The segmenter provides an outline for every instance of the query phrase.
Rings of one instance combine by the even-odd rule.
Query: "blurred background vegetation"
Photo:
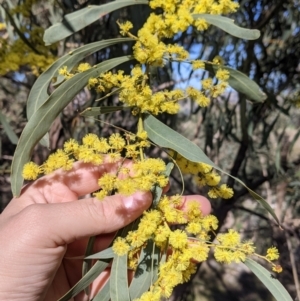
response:
[[[175,41],[189,50],[193,58],[209,60],[221,55],[221,63],[240,70],[259,84],[267,99],[262,103],[252,103],[243,95],[231,89],[205,109],[201,109],[188,100],[184,101],[180,114],[173,116],[159,116],[164,122],[198,144],[215,163],[232,175],[239,178],[268,201],[281,221],[283,230],[279,229],[270,216],[248,195],[248,191],[230,178],[223,178],[236,192],[231,200],[212,200],[213,212],[218,218],[222,226],[220,232],[232,227],[243,233],[244,238],[254,240],[258,252],[264,253],[269,245],[275,245],[281,253],[280,263],[285,270],[277,276],[294,298],[300,295],[299,281],[300,259],[300,86],[300,2],[296,0],[264,0],[258,1],[240,0],[240,9],[232,17],[239,26],[261,30],[261,36],[258,40],[248,41],[235,38],[214,27],[203,33],[190,30],[175,37]],[[35,0],[2,0],[0,7],[0,142],[1,146],[0,167],[0,213],[12,197],[10,189],[10,168],[17,140],[26,122],[26,100],[31,87],[38,75],[57,58],[70,51],[88,43],[104,39],[119,37],[116,21],[130,20],[135,26],[135,30],[141,27],[150,12],[147,7],[138,5],[119,10],[101,17],[98,21],[60,42],[47,47],[43,43],[43,31],[65,15],[88,5],[107,3],[104,1],[64,0],[39,1]],[[176,289],[172,300],[229,301],[273,300],[271,296],[243,265],[220,265],[212,259],[200,266],[197,274],[191,282]],[[53,151],[61,146],[64,141],[71,137],[79,139],[87,132],[95,132],[107,137],[115,129],[92,118],[83,118],[78,114],[87,107],[95,106],[100,95],[85,88],[64,110],[50,128],[50,147],[36,146],[32,159],[39,164]],[[154,74],[157,90],[190,85],[196,86],[205,73],[194,72],[182,64],[169,64]],[[88,57],[85,61],[93,65],[110,58],[130,53],[130,45],[116,45]],[[129,130],[135,125],[127,111],[100,116],[102,120]],[[191,183],[187,177],[186,194],[205,193]],[[172,177],[172,187],[180,190],[180,177],[175,173]],[[118,100],[112,95],[101,104],[112,105]],[[119,68],[129,72],[131,66],[127,64]],[[159,156],[159,152],[155,149],[152,155]]]

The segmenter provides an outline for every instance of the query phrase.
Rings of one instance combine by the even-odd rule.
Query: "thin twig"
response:
[[[13,17],[10,15],[9,11],[6,7],[6,5],[1,4],[1,5],[4,10],[14,29],[22,41],[31,49],[37,54],[41,54],[34,46],[25,36],[17,26],[15,22],[14,21]]]
[[[294,281],[297,297],[298,300],[300,300],[300,288],[299,281],[295,259],[291,242],[289,233],[286,230],[285,232],[285,236],[287,244],[287,245],[289,252],[290,260],[292,268],[292,270]]]

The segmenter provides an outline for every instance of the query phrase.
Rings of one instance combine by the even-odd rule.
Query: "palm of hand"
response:
[[[1,216],[1,222],[7,221],[13,216],[18,216],[21,211],[26,212],[19,219],[14,221],[14,225],[8,224],[6,228],[10,231],[18,232],[27,227],[30,220],[30,231],[36,231],[35,235],[28,235],[30,241],[24,241],[12,242],[7,239],[7,243],[11,242],[6,250],[13,247],[22,249],[25,256],[15,259],[15,265],[23,267],[24,271],[24,265],[30,265],[31,275],[22,275],[21,286],[26,286],[32,288],[36,295],[36,299],[44,298],[48,301],[58,300],[64,294],[81,278],[82,260],[74,259],[70,259],[73,257],[83,256],[88,238],[78,240],[70,244],[56,245],[52,242],[61,239],[56,237],[50,238],[45,236],[46,231],[40,227],[46,222],[40,220],[39,212],[40,208],[33,210],[33,204],[52,204],[76,201],[79,196],[86,194],[98,188],[97,179],[99,176],[99,171],[95,171],[89,170],[89,178],[84,174],[84,170],[74,170],[72,177],[67,177],[57,174],[40,179],[24,188],[22,194],[19,198],[13,199]],[[76,300],[85,300],[84,293],[76,296]],[[56,216],[57,219],[64,220],[64,216]],[[50,284],[49,288],[45,290],[45,285]],[[22,296],[22,300],[26,300],[26,296]],[[31,296],[28,300],[35,300]],[[44,296],[46,290],[48,295]],[[27,226],[22,224],[27,222]],[[11,236],[8,232],[7,236]]]

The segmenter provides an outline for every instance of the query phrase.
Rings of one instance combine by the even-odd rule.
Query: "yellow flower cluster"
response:
[[[209,96],[216,97],[223,93],[228,84],[225,80],[227,80],[229,76],[229,71],[222,69],[218,70],[216,76],[220,81],[217,85],[213,85],[212,79],[208,78],[202,81],[202,92],[192,87],[188,87],[185,91],[179,89],[175,89],[171,91],[165,90],[154,93],[148,83],[147,85],[148,77],[144,70],[138,65],[131,70],[131,75],[124,75],[122,70],[115,74],[109,72],[102,74],[97,78],[89,78],[88,87],[96,89],[97,92],[102,93],[102,92],[107,93],[116,88],[119,93],[119,100],[127,106],[133,108],[133,112],[148,112],[157,115],[161,113],[176,114],[180,110],[179,101],[180,101],[188,97],[194,100],[200,107],[206,107],[210,104],[210,100]],[[63,75],[68,79],[75,74],[67,72],[67,67],[64,67],[58,72]],[[193,61],[197,67],[203,63],[202,62]]]
[[[219,234],[216,238],[218,243],[214,244],[214,255],[217,261],[223,263],[228,263],[235,262],[237,263],[244,262],[249,255],[254,255],[267,261],[272,265],[272,270],[278,273],[282,272],[282,268],[279,264],[275,264],[271,261],[277,260],[279,257],[279,253],[277,247],[272,247],[267,250],[266,257],[255,253],[255,248],[251,241],[241,242],[241,238],[239,233],[232,229],[229,229],[228,233],[223,234]]]
[[[0,31],[5,30],[7,28],[5,23],[0,22]]]
[[[245,261],[247,255],[254,254],[255,248],[252,242],[241,243],[240,238],[240,234],[235,231],[236,230],[229,229],[228,233],[218,235],[216,240],[220,243],[215,245],[215,250],[214,255],[217,261],[225,263],[237,262],[237,263]]]
[[[181,210],[183,203],[182,197],[176,195],[171,197],[163,196],[160,200],[156,209],[152,209],[144,213],[139,223],[137,230],[129,232],[125,238],[120,239],[112,245],[114,252],[119,255],[123,255],[128,252],[129,263],[128,264],[130,268],[136,270],[138,263],[138,254],[141,250],[151,240],[164,252],[170,254],[167,258],[166,262],[159,265],[159,277],[155,283],[151,287],[150,292],[146,292],[139,300],[160,300],[161,297],[170,297],[172,291],[176,285],[188,281],[190,277],[196,270],[196,265],[195,261],[199,262],[207,259],[210,248],[202,239],[204,231],[206,239],[210,230],[217,228],[217,221],[215,217],[211,215],[203,217],[200,208],[199,202],[193,200],[187,204],[187,209],[185,213]],[[178,224],[187,225],[187,229],[194,229],[194,233],[198,239],[189,240],[187,232],[179,229],[172,231],[169,225],[175,222]],[[198,230],[196,231],[193,224],[198,224]],[[123,246],[127,246],[127,252],[125,247]]]
[[[101,188],[99,192],[93,194],[100,200],[114,192],[119,193],[123,195],[129,195],[133,193],[138,190],[146,191],[150,191],[153,186],[156,185],[163,188],[168,184],[168,178],[162,174],[166,168],[165,163],[160,159],[147,158],[149,159],[139,160],[133,162],[131,170],[127,168],[120,168],[118,175],[106,173],[99,179],[98,183]]]
[[[186,90],[187,95],[193,100],[201,107],[207,107],[210,103],[210,96],[215,98],[222,94],[228,86],[228,80],[230,76],[229,71],[225,69],[219,68],[216,73],[216,79],[218,79],[218,83],[214,85],[211,77],[201,80],[202,92],[192,87],[188,87]],[[192,65],[193,69],[202,68],[202,61],[192,61]]]
[[[32,18],[32,12],[34,5],[40,0],[26,0],[20,2],[11,9],[9,14],[13,15],[17,14],[24,19],[24,26],[20,26],[19,31],[29,43],[25,43],[14,30],[14,28],[3,23],[0,24],[0,30],[3,31],[7,29],[13,34],[14,38],[9,40],[10,35],[4,35],[0,39],[0,43],[1,47],[0,52],[0,75],[4,75],[11,71],[18,71],[23,66],[29,66],[33,74],[37,76],[48,68],[57,58],[51,53],[51,50],[56,50],[56,45],[45,47],[43,39],[44,29],[41,27],[30,23],[33,23],[26,18]],[[30,26],[25,24],[29,22]]]
[[[182,46],[174,44],[166,45],[163,41],[163,39],[172,37],[180,31],[184,31],[191,25],[204,24],[205,20],[194,20],[192,14],[202,13],[204,10],[206,13],[217,14],[226,13],[235,11],[238,5],[230,0],[223,0],[218,2],[210,1],[205,1],[200,5],[196,0],[185,0],[179,3],[174,0],[163,1],[159,0],[152,0],[149,4],[152,9],[162,8],[163,12],[159,14],[152,13],[149,17],[144,25],[139,31],[137,37],[129,32],[133,27],[131,22],[127,21],[121,24],[117,22],[120,28],[121,35],[128,35],[136,40],[133,50],[134,57],[141,64],[147,64],[145,71],[140,64],[133,68],[130,76],[121,71],[116,74],[109,72],[102,74],[97,78],[90,78],[88,82],[88,87],[93,88],[99,93],[107,93],[114,89],[119,93],[119,100],[129,107],[133,108],[132,113],[135,115],[141,112],[148,112],[154,115],[162,113],[174,114],[178,113],[180,107],[178,102],[189,97],[195,101],[200,107],[207,107],[210,103],[210,97],[214,98],[222,94],[228,86],[229,72],[225,69],[220,67],[216,73],[217,84],[214,84],[212,78],[208,78],[201,80],[202,90],[200,91],[190,86],[184,91],[178,89],[171,91],[165,90],[154,93],[151,88],[148,68],[150,65],[155,66],[163,66],[166,59],[170,60],[174,59],[183,61],[188,59],[189,54]],[[64,76],[67,79],[71,78],[75,73],[87,70],[90,66],[86,63],[84,68],[81,64],[75,71],[68,71],[66,66],[59,70],[59,74]],[[205,62],[200,60],[191,60],[193,70],[205,68]]]
[[[34,75],[38,76],[42,72],[48,68],[56,59],[50,52],[52,46],[48,47],[44,46],[43,38],[43,34],[44,30],[40,27],[32,26],[30,29],[25,27],[20,29],[20,30],[24,36],[28,36],[28,42],[34,47],[35,51],[28,46],[22,39],[18,38],[12,41],[7,40],[7,38],[0,37],[0,42],[1,48],[0,53],[0,75],[4,75],[11,71],[17,71],[23,66],[29,66]]]
[[[266,258],[271,261],[276,260],[279,258],[279,253],[277,248],[276,247],[272,247],[267,250]]]
[[[84,72],[85,71],[90,69],[91,67],[89,63],[82,63],[78,65],[76,69],[71,71],[71,72],[68,71],[68,67],[66,66],[64,66],[58,70],[59,75],[61,75],[65,77],[65,79],[69,79],[73,77],[75,74]]]
[[[205,186],[209,186],[208,196],[211,198],[216,198],[220,197],[226,199],[230,198],[234,195],[233,189],[224,184],[219,185],[221,180],[220,175],[213,170],[212,166],[204,163],[198,163],[190,161],[178,154],[176,154],[176,161],[181,171],[185,174],[190,174],[194,175],[194,179],[195,183],[201,187]]]
[[[268,250],[265,257],[255,253],[255,248],[251,241],[241,242],[240,234],[231,229],[227,233],[223,233],[216,236],[215,244],[209,241],[210,237],[209,232],[214,232],[218,227],[218,220],[214,215],[202,216],[199,202],[195,201],[190,201],[185,212],[181,210],[183,203],[183,198],[177,195],[170,197],[163,195],[160,200],[156,209],[151,209],[143,214],[137,229],[128,233],[126,237],[117,239],[113,245],[113,251],[120,256],[128,254],[128,265],[130,269],[138,270],[138,255],[142,249],[151,241],[160,248],[161,252],[167,255],[166,261],[159,264],[159,276],[155,283],[152,284],[149,291],[143,294],[140,298],[134,301],[156,300],[158,301],[162,298],[169,298],[175,286],[189,280],[192,274],[196,272],[196,263],[204,261],[208,258],[209,251],[213,249],[216,260],[223,263],[244,262],[249,255],[257,255],[265,259],[270,262],[271,258],[278,259],[278,250],[273,247]],[[174,223],[182,225],[180,229],[172,230],[169,225]],[[279,272],[281,266],[273,264],[273,270]],[[190,233],[194,237],[188,237]]]
[[[138,190],[149,191],[155,185],[161,187],[165,187],[168,183],[168,178],[162,173],[167,169],[164,161],[160,159],[148,158],[141,160],[139,156],[142,149],[151,146],[147,140],[146,132],[142,131],[136,136],[132,135],[127,137],[131,142],[129,145],[126,141],[119,133],[113,134],[108,138],[100,138],[94,134],[88,134],[83,137],[81,146],[74,138],[64,143],[64,150],[59,149],[55,153],[51,154],[45,162],[40,166],[32,162],[25,164],[23,170],[23,177],[27,180],[34,180],[41,174],[48,174],[58,169],[69,170],[71,169],[75,160],[79,160],[86,163],[91,163],[95,165],[101,165],[104,161],[113,162],[122,161],[121,152],[125,152],[125,157],[134,160],[131,169],[124,167],[120,167],[117,175],[108,173],[103,175],[98,182],[101,190],[93,194],[99,199],[103,199],[106,196],[114,192],[120,193],[124,195],[129,195]]]
[[[193,26],[199,30],[206,30],[209,24],[203,19],[194,19],[193,14],[227,14],[236,11],[238,7],[237,3],[230,0],[210,1],[184,0],[179,2],[175,0],[152,0],[149,4],[152,9],[162,9],[160,14],[152,13],[138,33],[136,38],[129,31],[133,26],[128,20],[125,24],[120,24],[121,34],[133,37],[137,40],[134,46],[134,57],[142,64],[148,64],[158,66],[164,65],[164,58],[175,58],[178,60],[184,60],[188,58],[189,54],[182,46],[176,45],[166,45],[162,40],[166,38],[172,38],[176,33],[186,31],[188,27]]]
[[[129,33],[130,29],[134,28],[133,27],[133,24],[131,22],[127,21],[125,23],[121,24],[118,23],[119,27],[120,27],[120,31],[121,35],[127,35]]]
[[[182,100],[188,97],[192,99],[201,107],[207,107],[210,103],[210,97],[214,98],[222,94],[228,86],[229,72],[225,69],[220,67],[216,73],[217,84],[214,84],[212,78],[207,78],[201,81],[202,90],[200,91],[192,87],[188,87],[185,92],[179,89],[171,91],[165,90],[154,93],[149,84],[150,80],[148,72],[148,66],[163,66],[165,61],[174,59],[182,61],[188,59],[189,54],[182,46],[174,44],[167,45],[163,41],[163,39],[172,37],[180,31],[184,31],[190,26],[204,26],[205,20],[194,20],[192,14],[202,13],[221,14],[235,11],[238,5],[234,2],[227,0],[217,2],[211,1],[202,1],[200,5],[198,1],[190,0],[185,0],[180,2],[173,0],[164,1],[158,0],[152,0],[149,4],[152,9],[162,8],[163,12],[160,14],[151,13],[144,26],[139,31],[137,37],[130,33],[130,29],[134,27],[131,22],[127,21],[119,25],[121,34],[134,38],[136,42],[133,47],[133,53],[136,60],[141,64],[146,64],[146,71],[139,65],[135,66],[132,70],[131,76],[125,75],[120,70],[116,75],[109,72],[103,74],[98,78],[90,78],[88,84],[88,88],[94,88],[99,93],[107,93],[116,88],[119,93],[119,100],[128,106],[133,108],[133,115],[142,112],[149,112],[155,115],[165,112],[171,114],[177,114],[180,108],[178,101]],[[200,60],[190,61],[194,70],[205,68],[205,62]],[[73,76],[65,67],[59,72],[67,78]]]
[[[120,150],[116,147],[120,146],[112,138],[109,144],[108,139],[100,138],[95,134],[88,134],[83,137],[81,146],[75,139],[71,139],[65,142],[63,150],[58,150],[54,153],[50,155],[46,161],[42,165],[37,167],[35,163],[31,162],[25,164],[23,170],[23,179],[30,180],[36,179],[39,174],[48,174],[60,168],[67,170],[71,169],[72,165],[75,160],[80,160],[86,163],[92,163],[99,166],[104,160],[106,153],[110,161],[117,161],[121,159]],[[118,137],[125,146],[125,140],[118,134],[113,134],[113,137]]]
[[[140,66],[135,66],[131,72],[131,76],[125,75],[120,70],[116,75],[109,72],[103,74],[98,78],[91,78],[88,85],[90,88],[94,87],[99,92],[107,92],[114,88],[120,89],[119,96],[119,100],[127,106],[132,107],[134,112],[150,112],[155,115],[165,112],[171,114],[177,114],[180,108],[178,101],[183,99],[186,97],[183,91],[178,89],[171,91],[164,90],[154,93],[148,84],[144,83],[149,79]]]
[[[259,256],[268,261],[272,266],[272,270],[277,273],[281,273],[283,269],[282,269],[281,265],[275,264],[272,261],[279,259],[279,252],[277,248],[276,247],[272,247],[268,249],[267,252],[266,256]]]

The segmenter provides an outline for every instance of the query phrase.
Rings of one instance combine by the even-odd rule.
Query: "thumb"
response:
[[[138,192],[129,196],[115,195],[107,197],[102,201],[92,198],[71,202],[48,204],[37,204],[31,205],[23,210],[23,217],[25,222],[31,221],[30,236],[38,242],[40,247],[51,248],[68,244],[80,239],[87,237],[115,231],[125,226],[140,216],[151,204],[152,197],[150,192]]]

